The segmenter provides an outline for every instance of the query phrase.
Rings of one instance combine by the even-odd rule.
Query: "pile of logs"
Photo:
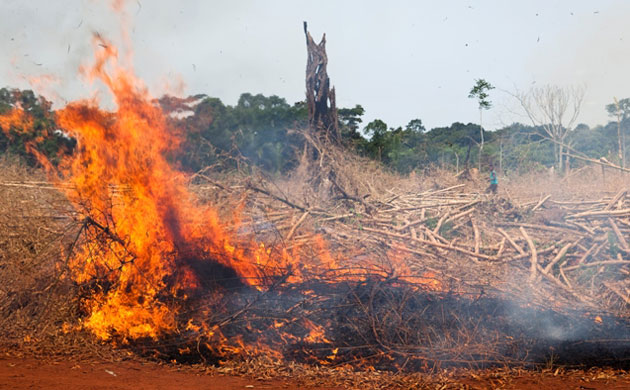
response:
[[[356,255],[358,249],[367,255],[389,257],[393,252],[406,253],[404,260],[415,273],[434,272],[448,287],[464,292],[493,290],[515,295],[522,294],[525,289],[530,300],[545,304],[551,300],[560,306],[574,307],[576,303],[591,310],[626,315],[630,304],[630,242],[630,202],[628,190],[623,189],[614,195],[597,199],[555,199],[550,194],[518,205],[506,197],[467,191],[465,184],[418,192],[398,189],[382,194],[371,194],[359,203],[346,199],[339,200],[336,205],[318,205],[312,201],[307,205],[268,183],[228,185],[218,183],[205,175],[197,192],[221,192],[231,199],[247,197],[250,207],[246,208],[245,226],[240,228],[254,232],[263,240],[280,239],[285,247],[308,246],[318,237],[324,237],[334,252],[353,252],[347,262],[359,262],[366,257]],[[3,187],[33,189],[54,189],[48,182],[4,182]]]
[[[366,277],[349,282],[323,273],[294,285],[282,279],[268,290],[226,297],[221,301],[227,311],[208,310],[213,315],[203,320],[211,326],[218,326],[226,337],[241,340],[237,336],[265,337],[285,346],[285,356],[298,360],[344,364],[350,361],[385,367],[393,356],[398,368],[421,369],[424,365],[492,363],[542,362],[550,346],[571,364],[580,362],[578,344],[562,344],[553,332],[562,329],[567,340],[597,340],[596,348],[586,351],[599,360],[602,348],[629,339],[629,326],[617,322],[630,316],[630,285],[627,281],[630,270],[630,200],[626,189],[597,199],[575,199],[577,194],[549,195],[519,203],[502,194],[490,195],[473,191],[468,184],[418,190],[418,186],[403,185],[359,196],[354,193],[322,199],[301,191],[299,185],[288,186],[265,179],[254,181],[249,178],[225,180],[198,174],[192,186],[197,194],[227,211],[246,203],[238,226],[233,226],[238,236],[255,237],[269,248],[279,247],[302,250],[304,259],[324,241],[341,268],[356,269],[382,261],[387,274],[364,268]],[[200,335],[194,332],[184,332],[173,339],[140,346],[150,352],[158,349],[172,358],[186,345],[194,355],[221,356],[216,350],[199,351]],[[44,182],[5,181],[1,188],[50,191],[54,188]],[[630,342],[624,342],[620,349],[608,348],[607,359],[617,363],[630,347]],[[307,322],[322,330],[323,338],[304,343]],[[421,284],[413,284],[413,277],[434,278],[440,291],[429,291]],[[547,326],[548,335],[539,337],[539,331]],[[287,333],[299,341],[287,342]],[[111,188],[114,195],[125,188]],[[217,345],[216,340],[208,340],[207,345]],[[194,304],[211,305],[203,300]]]
[[[419,370],[423,367],[537,364],[545,362],[551,349],[562,364],[621,364],[630,347],[628,272],[630,263],[627,236],[630,231],[630,201],[626,190],[594,200],[547,195],[518,204],[508,197],[470,191],[469,184],[417,191],[412,185],[363,196],[360,201],[343,198],[329,199],[327,203],[299,196],[284,187],[263,181],[222,187],[225,192],[241,193],[248,203],[240,230],[255,233],[260,240],[304,251],[302,259],[309,259],[308,251],[324,240],[342,268],[364,271],[362,279],[348,280],[323,273],[296,284],[278,285],[255,303],[236,303],[232,311],[239,315],[224,323],[226,333],[242,335],[241,323],[266,335],[278,331],[299,335],[303,323],[315,323],[325,336],[325,341],[288,343],[283,349],[287,358],[321,364],[365,364],[380,368]],[[381,261],[390,274],[377,272],[366,266]],[[439,282],[427,288],[424,282],[414,283],[414,278],[433,278]],[[288,336],[273,336],[286,343]],[[272,331],[269,323],[270,318],[276,319]]]
[[[249,186],[250,196],[259,207],[251,210],[251,221],[257,221],[258,226],[272,226],[288,247],[314,240],[315,235],[324,236],[337,251],[361,248],[365,254],[392,256],[393,251],[405,253],[405,261],[414,272],[434,272],[449,286],[462,292],[494,290],[517,296],[527,292],[528,299],[544,305],[552,301],[560,307],[573,307],[577,304],[592,311],[605,311],[619,314],[627,312],[626,307],[630,302],[630,283],[626,283],[630,268],[630,204],[627,190],[621,190],[614,196],[591,200],[571,200],[553,199],[550,195],[522,204],[515,204],[508,198],[465,191],[465,184],[423,192],[397,191],[377,197],[369,197],[369,210],[358,211],[362,206],[330,208],[307,207],[290,200],[290,196]]]

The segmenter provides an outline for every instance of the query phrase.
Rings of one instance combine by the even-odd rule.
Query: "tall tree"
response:
[[[425,132],[426,130],[423,124],[422,123],[421,119],[413,119],[409,121],[409,122],[406,126],[405,130],[421,133]]]
[[[610,116],[615,117],[617,124],[618,149],[618,153],[622,167],[626,168],[626,155],[625,134],[621,126],[630,118],[630,98],[619,100],[615,97],[613,103],[606,105],[606,109]]]
[[[383,154],[383,150],[386,146],[388,127],[386,123],[379,119],[376,119],[367,124],[364,131],[370,138],[370,142],[368,146],[368,151],[372,157],[377,159],[378,161],[382,161]]]
[[[577,86],[562,87],[555,85],[545,85],[547,86],[533,88],[526,92],[518,92],[513,94],[534,126],[542,129],[543,135],[554,143],[554,155],[555,165],[559,173],[564,171],[564,159],[565,141],[580,113],[585,91],[583,87]]]
[[[362,139],[361,135],[359,131],[359,124],[362,123],[362,117],[365,111],[361,105],[357,104],[354,108],[339,108],[338,111],[339,125],[341,136],[346,140],[354,141],[352,140]]]
[[[483,110],[487,110],[491,108],[492,104],[489,98],[489,91],[496,88],[484,79],[477,79],[474,86],[470,90],[468,97],[472,99],[477,99],[479,111],[480,119],[480,140],[479,151],[478,166],[481,171],[481,158],[484,145],[484,139],[482,119],[482,114]]]

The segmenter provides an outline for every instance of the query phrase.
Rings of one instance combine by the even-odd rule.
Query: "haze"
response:
[[[484,125],[491,130],[518,121],[528,123],[516,110],[506,91],[523,90],[546,83],[586,85],[587,95],[579,121],[589,125],[604,124],[608,119],[604,107],[615,98],[630,97],[630,37],[626,33],[630,12],[630,4],[622,1],[442,1],[396,1],[387,3],[374,1],[312,2],[289,0],[268,2],[252,1],[129,1],[125,8],[130,28],[136,74],[145,80],[155,96],[167,92],[187,95],[201,93],[221,98],[226,104],[235,104],[240,94],[244,92],[280,95],[292,103],[303,99],[306,52],[302,21],[308,21],[310,30],[317,41],[326,32],[330,78],[337,91],[338,105],[345,108],[360,104],[366,109],[364,124],[375,118],[383,119],[390,127],[403,126],[412,119],[420,118],[427,128],[449,125],[453,122],[478,122],[477,104],[466,96],[476,78],[484,78],[497,87],[490,95],[495,106],[484,115]],[[109,1],[38,1],[3,0],[0,4],[0,49],[4,60],[0,64],[0,86],[27,88],[32,76],[55,75],[57,84],[30,81],[31,88],[58,102],[89,96],[91,88],[77,76],[79,65],[92,59],[91,35],[94,31],[120,44],[120,17],[111,10]]]

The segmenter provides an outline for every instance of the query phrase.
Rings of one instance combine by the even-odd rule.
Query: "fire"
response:
[[[420,275],[412,270],[408,264],[406,252],[400,249],[393,249],[388,252],[388,257],[391,263],[392,268],[389,272],[394,274],[402,280],[421,286],[425,289],[431,291],[444,291],[445,289],[440,280],[435,272],[429,271],[422,272]]]
[[[305,319],[304,321],[304,327],[309,331],[308,335],[304,339],[304,341],[312,343],[327,343],[331,342],[325,337],[325,329],[321,326],[316,324],[309,320]]]
[[[189,332],[205,337],[207,350],[237,353],[250,349],[276,354],[261,345],[253,347],[239,336],[227,338],[219,325],[206,323],[201,319],[190,319],[181,326],[182,306],[190,296],[203,293],[210,288],[220,295],[227,282],[264,290],[270,275],[286,275],[285,283],[303,282],[311,273],[326,272],[359,281],[362,270],[342,265],[348,259],[333,254],[323,237],[317,235],[313,254],[306,262],[300,255],[300,246],[290,249],[274,248],[229,234],[217,211],[209,205],[200,203],[188,189],[188,177],[173,167],[169,160],[181,143],[181,134],[170,126],[168,119],[140,80],[118,62],[118,51],[112,43],[97,35],[94,39],[95,59],[93,66],[82,68],[83,74],[104,84],[112,95],[115,110],[103,110],[95,99],[73,102],[56,111],[56,124],[78,141],[75,151],[55,167],[32,146],[32,151],[49,171],[53,180],[72,203],[80,216],[81,228],[68,264],[74,281],[91,289],[84,305],[86,315],[80,324],[102,340],[157,339],[165,335]],[[385,276],[398,276],[437,290],[443,288],[433,273],[414,276],[400,253],[390,255],[394,273],[374,264],[363,267]],[[0,126],[4,129],[31,129],[33,122],[26,112],[17,108],[0,116]],[[329,343],[324,327],[307,319],[298,322],[308,331],[302,341],[314,343]],[[288,326],[288,322],[276,320],[268,326],[280,332]],[[293,336],[281,335],[286,343]],[[338,349],[334,349],[330,359],[337,354]]]
[[[10,130],[18,132],[22,132],[29,131],[33,125],[33,121],[31,117],[23,110],[19,107],[11,109],[7,114],[0,116],[0,125],[8,134]]]
[[[209,354],[214,358],[237,354],[262,354],[279,359],[291,354],[306,355],[309,361],[342,368],[345,361],[370,369],[370,359],[383,360],[402,370],[411,358],[428,368],[423,342],[436,349],[436,356],[443,356],[450,341],[470,347],[469,333],[462,331],[471,314],[449,313],[440,302],[451,298],[431,293],[443,299],[429,299],[422,295],[428,291],[446,291],[437,271],[431,271],[414,250],[398,245],[382,256],[362,252],[360,245],[340,253],[321,235],[315,235],[312,247],[296,245],[286,248],[256,241],[239,230],[239,209],[230,218],[231,229],[215,208],[199,201],[189,189],[190,177],[177,169],[171,161],[182,142],[182,135],[143,84],[129,69],[119,64],[117,47],[99,36],[94,37],[95,63],[80,70],[91,80],[101,82],[111,94],[115,109],[104,110],[96,99],[73,102],[56,111],[54,123],[78,141],[73,154],[62,158],[60,163],[53,164],[37,149],[42,137],[32,137],[26,148],[41,162],[74,207],[80,224],[67,264],[74,281],[82,288],[83,316],[79,324],[61,323],[61,332],[89,329],[99,340],[125,343],[155,340],[168,341],[180,355]],[[0,126],[8,135],[27,133],[36,123],[22,107],[14,107],[0,116]],[[473,313],[474,332],[488,330],[489,342],[493,342],[497,329],[489,325],[506,316],[493,310],[478,320]],[[478,300],[457,307],[476,308],[476,302],[487,302],[480,294]],[[422,327],[431,320],[444,325],[439,328]],[[602,316],[595,316],[594,323],[604,327]],[[38,341],[26,335],[24,344]],[[456,359],[468,360],[456,349]],[[116,0],[116,8],[122,7],[123,0]],[[445,332],[432,340],[431,334]],[[510,344],[518,344],[508,334]]]
[[[162,297],[166,294],[176,298],[201,287],[199,268],[220,265],[235,272],[244,283],[255,283],[260,275],[260,267],[286,266],[286,258],[281,256],[274,264],[266,247],[249,242],[236,244],[227,235],[215,209],[199,204],[187,189],[187,177],[169,164],[167,157],[176,150],[180,142],[179,133],[167,126],[167,119],[139,79],[118,64],[116,47],[99,37],[95,37],[96,61],[91,68],[84,68],[83,72],[92,79],[99,80],[111,91],[116,107],[113,112],[102,110],[95,101],[73,102],[56,112],[56,122],[78,140],[76,153],[62,161],[58,169],[54,169],[41,154],[37,157],[54,173],[56,182],[84,217],[82,228],[85,235],[69,262],[75,279],[79,283],[97,282],[94,293],[85,306],[89,314],[82,324],[104,341],[114,335],[132,339],[147,337],[154,338],[175,330],[178,307]],[[24,110],[15,109],[0,117],[2,129],[30,129],[33,121]]]
[[[111,93],[116,107],[115,111],[105,111],[93,100],[85,100],[71,103],[56,112],[56,123],[78,140],[74,155],[65,158],[56,169],[33,147],[33,152],[51,172],[54,180],[83,217],[82,236],[69,262],[75,280],[82,284],[95,283],[90,299],[85,303],[88,314],[82,325],[101,339],[107,340],[115,335],[124,339],[153,338],[176,331],[179,308],[175,301],[184,300],[185,295],[203,288],[208,272],[234,273],[242,283],[261,288],[262,275],[288,273],[291,283],[301,280],[302,274],[320,266],[335,267],[335,260],[328,252],[323,240],[318,241],[320,263],[300,265],[296,251],[283,250],[271,257],[271,249],[252,241],[239,241],[228,235],[216,211],[210,205],[201,205],[187,189],[188,177],[174,168],[167,159],[180,145],[180,133],[169,127],[167,118],[138,78],[118,64],[118,52],[114,45],[99,36],[93,38],[96,56],[94,66],[81,69],[91,80],[100,80]],[[0,118],[2,129],[30,129],[33,122],[24,110],[14,109]]]

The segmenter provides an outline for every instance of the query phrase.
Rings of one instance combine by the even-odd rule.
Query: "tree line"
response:
[[[378,161],[393,170],[404,174],[437,166],[460,172],[469,167],[487,168],[490,164],[504,172],[523,172],[557,167],[561,169],[580,166],[582,161],[570,157],[573,153],[596,159],[602,158],[624,167],[627,159],[625,140],[630,129],[630,99],[616,100],[603,108],[610,114],[611,122],[591,128],[583,124],[549,123],[543,115],[528,124],[515,123],[494,131],[485,131],[480,124],[455,122],[449,126],[427,130],[420,119],[412,119],[403,127],[391,127],[379,119],[363,124],[364,109],[361,105],[338,109],[338,125],[343,145],[354,152]],[[184,141],[180,154],[172,158],[183,168],[192,172],[218,163],[226,169],[234,168],[243,161],[271,173],[281,173],[291,170],[297,163],[305,142],[298,130],[308,126],[308,112],[305,102],[289,104],[284,98],[259,94],[243,93],[235,105],[226,105],[220,99],[204,95],[197,95],[186,98],[164,97],[156,101],[168,115],[174,126],[180,130]],[[29,129],[19,128],[22,124],[0,122],[0,152],[21,156],[30,164],[37,164],[28,149],[34,147],[54,162],[63,154],[72,152],[74,140],[56,126],[51,103],[31,91],[2,88],[0,92],[0,114],[5,114],[17,106],[28,111],[34,120],[28,123]],[[489,107],[484,103],[487,86],[471,96],[478,99],[480,112]],[[534,102],[521,95],[524,104],[528,104],[532,116],[536,115]]]

